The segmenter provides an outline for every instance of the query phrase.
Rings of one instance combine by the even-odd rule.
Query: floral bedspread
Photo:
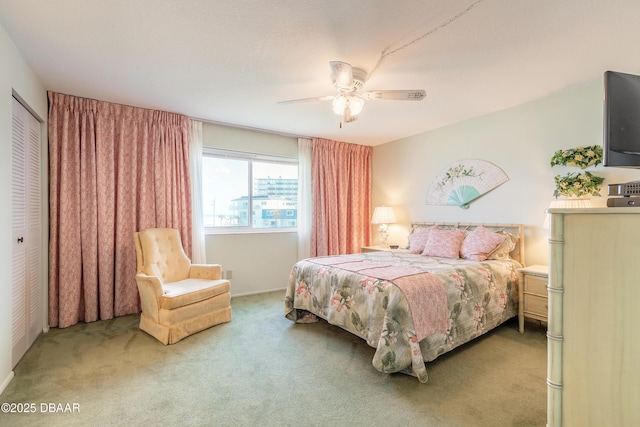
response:
[[[428,378],[424,362],[432,361],[440,355],[492,329],[517,314],[518,279],[517,268],[522,266],[515,260],[495,260],[479,262],[430,257],[399,252],[370,252],[358,254],[312,258],[300,261],[292,267],[285,299],[285,317],[297,323],[317,322],[317,316],[366,340],[367,344],[376,349],[372,365],[378,370],[386,373],[401,372],[414,375],[422,382],[427,382]]]

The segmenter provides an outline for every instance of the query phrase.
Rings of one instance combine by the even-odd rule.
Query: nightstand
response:
[[[519,326],[519,332],[524,333],[524,321],[525,317],[539,320],[543,322],[548,322],[548,294],[547,290],[548,278],[548,266],[542,265],[533,265],[524,268],[518,269],[520,275],[519,298],[519,310],[518,314]]]
[[[381,251],[400,252],[408,252],[408,249],[403,248],[393,249],[389,248],[391,247],[385,247],[377,245],[378,246],[365,246],[361,247],[361,252],[372,252]]]

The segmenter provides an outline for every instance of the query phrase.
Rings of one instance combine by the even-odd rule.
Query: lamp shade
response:
[[[391,224],[396,222],[396,218],[392,207],[381,206],[375,208],[373,213],[372,224]]]
[[[592,207],[591,199],[585,198],[562,198],[551,201],[549,208],[579,209]],[[543,225],[543,229],[550,229],[550,218],[547,212]]]

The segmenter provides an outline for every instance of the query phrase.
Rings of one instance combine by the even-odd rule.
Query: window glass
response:
[[[253,216],[253,228],[295,228],[297,224],[297,191],[298,177],[297,164],[270,163],[258,161],[253,161],[253,200],[257,207]],[[290,215],[286,216],[288,211]]]
[[[247,210],[249,194],[249,164],[248,160],[210,156],[204,155],[202,164],[203,174],[202,186],[203,190],[203,215],[205,227],[245,227],[249,225],[249,220]]]
[[[204,225],[208,232],[218,232],[226,230],[247,231],[258,229],[290,230],[297,227],[298,164],[296,160],[245,153],[226,154],[220,150],[205,149],[203,157],[203,175],[202,180]]]

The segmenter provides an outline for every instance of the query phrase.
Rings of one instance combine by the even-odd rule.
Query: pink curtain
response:
[[[371,211],[371,169],[372,147],[320,139],[313,139],[312,182],[313,206],[311,256],[319,256],[355,253],[360,252],[362,245],[370,245],[371,237],[370,215]]]
[[[189,122],[187,116],[144,109],[49,92],[49,118],[48,122],[50,178],[49,323],[52,327],[66,327],[82,321],[88,322],[141,311],[135,279],[137,261],[132,232],[153,227],[179,228],[186,253],[191,254],[191,199],[189,169]]]

